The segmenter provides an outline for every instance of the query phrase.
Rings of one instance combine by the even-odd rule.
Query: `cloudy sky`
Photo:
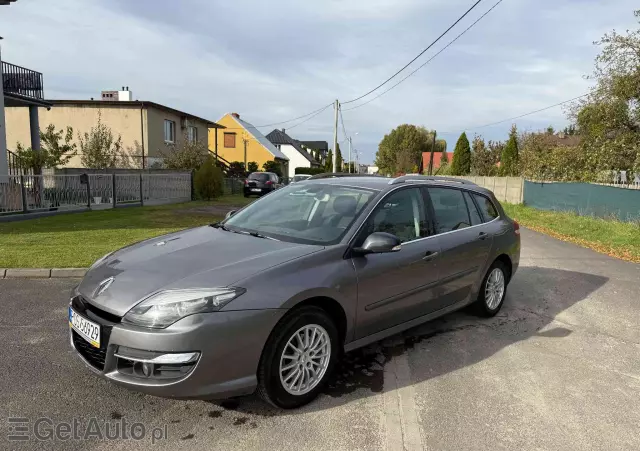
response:
[[[101,90],[130,86],[135,99],[155,101],[214,120],[233,110],[255,125],[269,124],[301,116],[338,99],[344,103],[370,90],[413,58],[473,4],[473,0],[233,0],[19,0],[11,6],[0,6],[0,33],[4,60],[44,72],[46,96],[53,99],[86,99],[99,96]],[[361,162],[372,162],[380,139],[398,124],[409,123],[437,129],[452,149],[460,132],[479,133],[489,139],[504,139],[511,123],[481,128],[476,127],[545,107],[585,93],[590,85],[582,76],[590,72],[598,49],[591,43],[609,30],[637,27],[632,14],[636,0],[505,0],[452,46],[395,89],[359,109],[346,110],[369,99],[343,105],[346,132],[354,136],[354,147],[362,152]],[[281,125],[293,138],[332,141],[333,112],[330,107],[307,122],[293,121]],[[519,127],[537,129],[551,124],[559,128],[567,124],[561,107],[516,121]],[[463,22],[411,67],[422,64],[498,0],[483,0]],[[274,127],[262,128],[266,134]]]

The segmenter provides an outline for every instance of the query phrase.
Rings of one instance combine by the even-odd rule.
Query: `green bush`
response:
[[[223,193],[223,172],[216,164],[213,158],[209,157],[203,165],[195,172],[194,179],[194,188],[199,198],[209,200],[221,196]]]
[[[321,174],[326,172],[326,168],[322,167],[298,167],[296,168],[295,169],[295,174],[305,174],[312,175]]]
[[[274,160],[270,161],[266,161],[263,165],[263,170],[266,172],[270,172],[274,173],[280,177],[284,176],[283,175],[282,170],[280,163],[279,163]]]
[[[248,162],[247,167],[248,172],[257,172],[259,169],[257,162],[251,161],[253,162]]]

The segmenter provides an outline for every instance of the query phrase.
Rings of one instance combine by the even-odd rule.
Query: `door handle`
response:
[[[438,255],[438,252],[436,251],[427,251],[424,257],[423,258],[424,261],[430,261]]]
[[[480,240],[484,240],[488,237],[487,233],[483,232],[480,232],[478,238]]]

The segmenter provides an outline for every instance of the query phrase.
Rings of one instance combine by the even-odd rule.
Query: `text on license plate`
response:
[[[261,192],[261,189],[257,188],[254,188],[250,190],[253,192]]]
[[[69,324],[75,331],[92,345],[98,348],[100,347],[100,326],[94,322],[90,321],[77,313],[69,306]]]

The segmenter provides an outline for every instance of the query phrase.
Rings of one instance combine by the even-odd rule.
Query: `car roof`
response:
[[[339,185],[366,188],[378,191],[389,191],[400,186],[417,185],[462,188],[481,193],[491,195],[491,191],[466,180],[443,177],[409,176],[405,176],[393,178],[380,176],[356,175],[341,175],[334,176],[328,175],[322,178],[312,178],[304,183]]]

